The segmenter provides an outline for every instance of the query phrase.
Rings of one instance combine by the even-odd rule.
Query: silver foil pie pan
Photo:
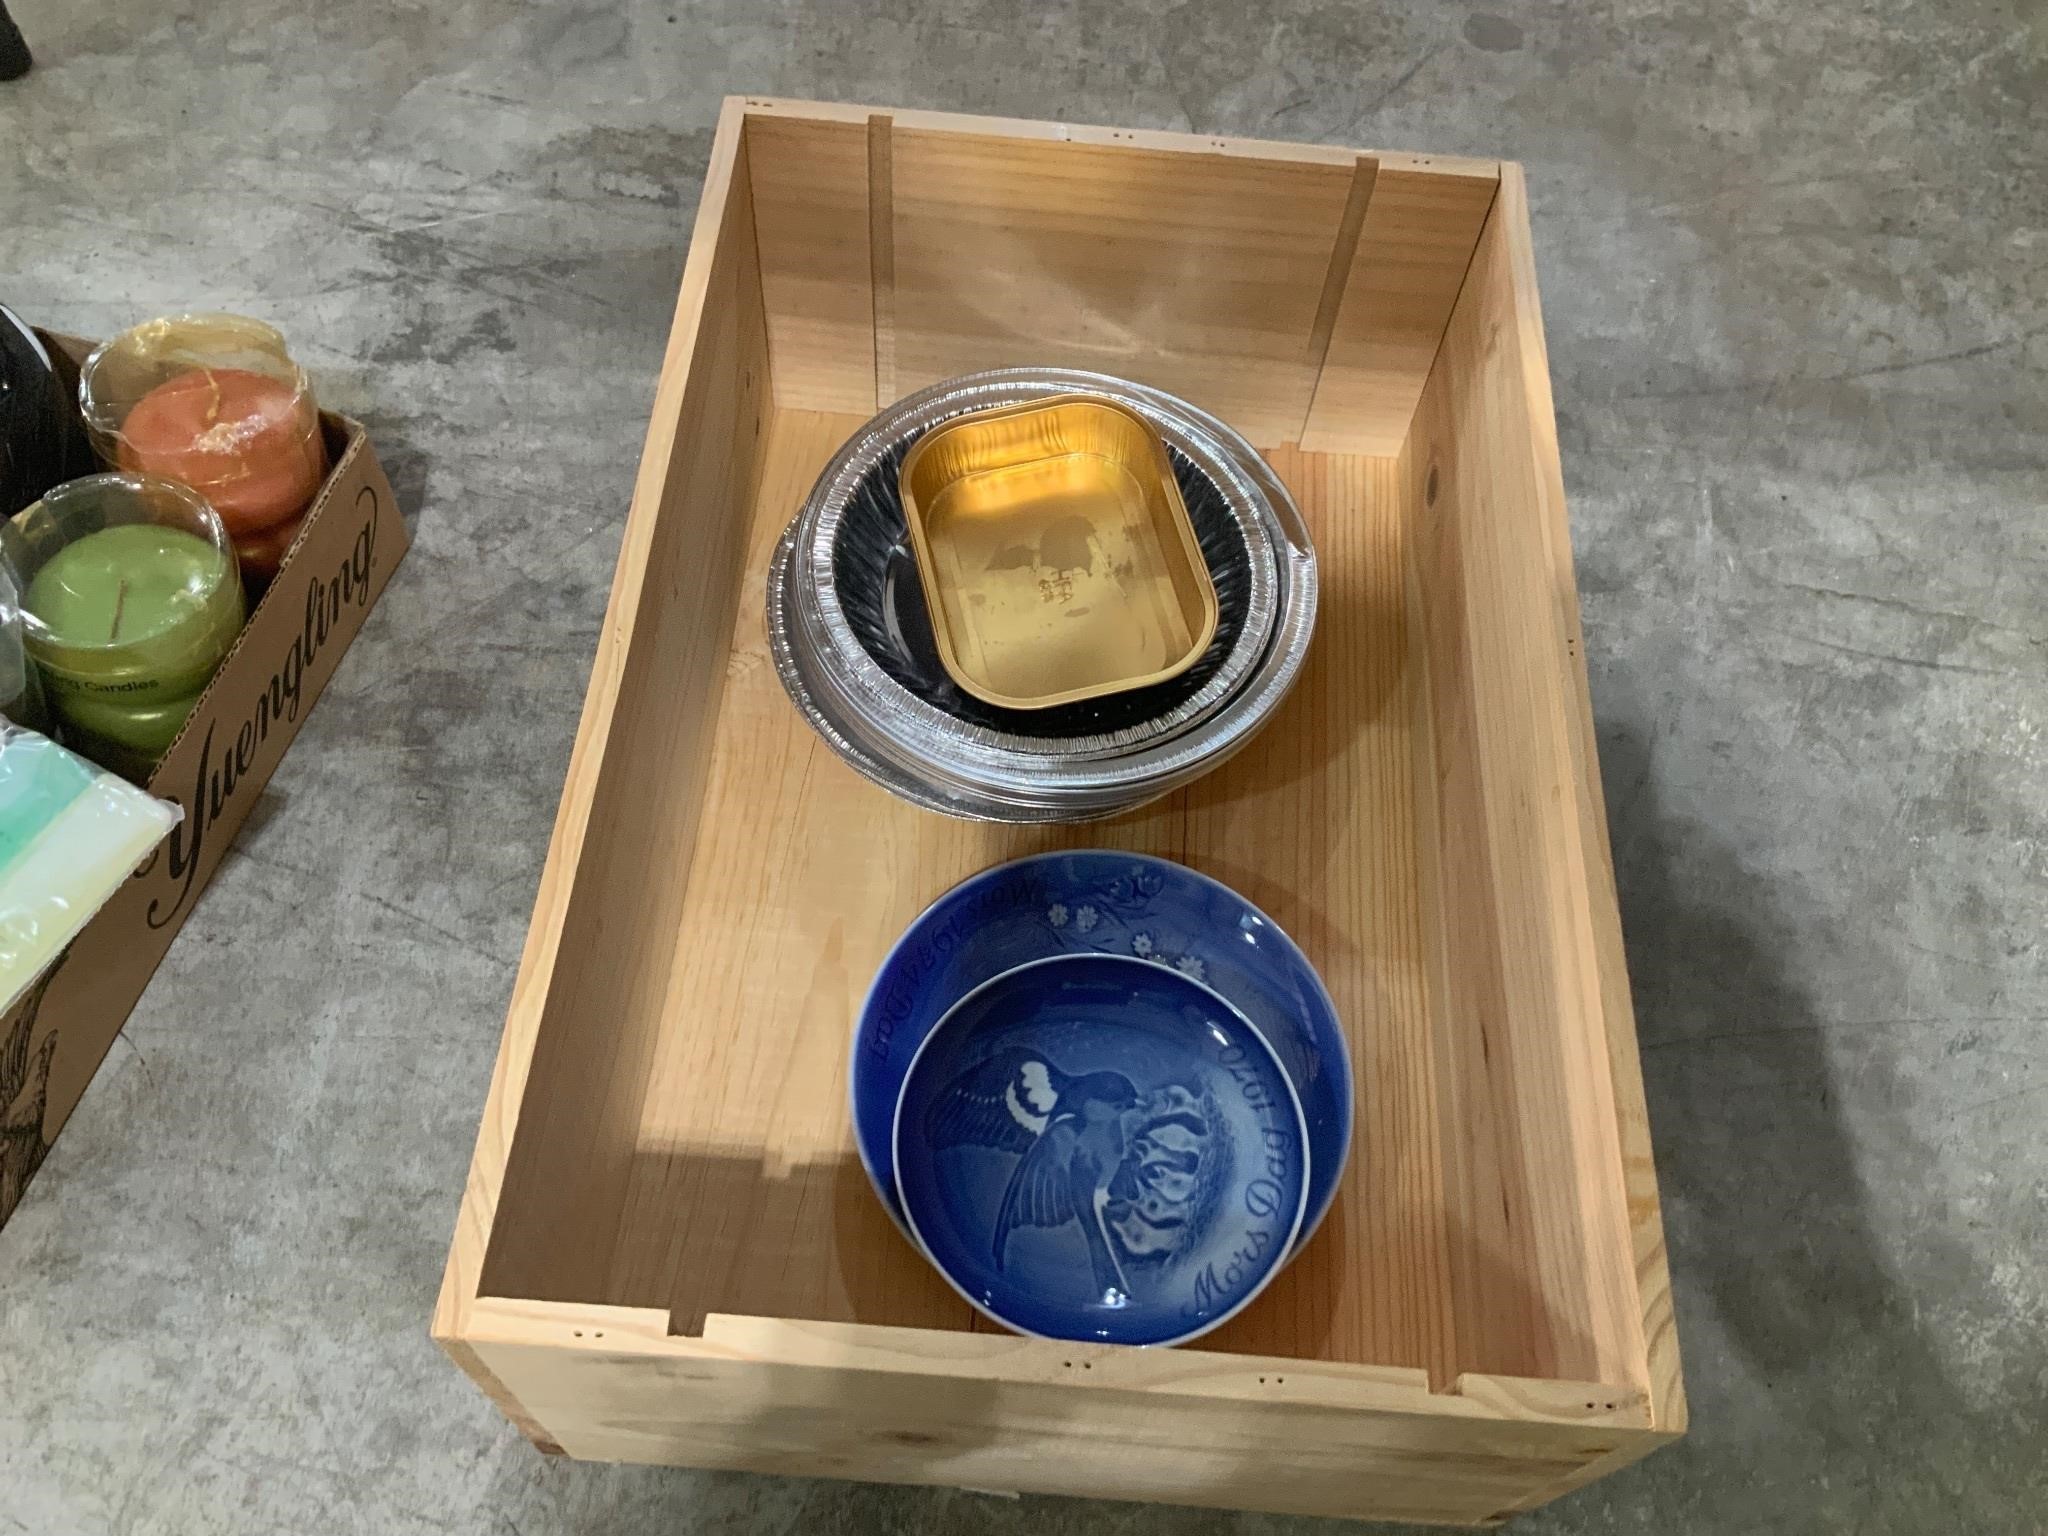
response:
[[[1121,758],[1150,741],[1165,739],[1216,711],[1239,687],[1271,642],[1276,617],[1277,557],[1263,498],[1228,445],[1193,419],[1190,408],[1171,396],[1104,375],[1049,369],[1010,369],[953,379],[906,397],[872,419],[828,464],[799,514],[799,556],[792,567],[797,613],[811,631],[811,649],[837,672],[863,712],[874,711],[930,749],[956,754],[959,762],[1027,773],[1047,760],[1062,763]],[[1176,459],[1192,467],[1194,479],[1208,487],[1240,540],[1239,568],[1222,574],[1245,584],[1244,615],[1233,646],[1192,697],[1122,728],[1038,737],[996,725],[976,724],[921,697],[885,671],[865,647],[851,620],[855,594],[847,591],[846,541],[855,535],[856,491],[932,426],[969,412],[1056,395],[1089,393],[1127,405],[1148,419]]]
[[[1305,525],[1277,476],[1240,436],[1206,413],[1161,391],[1102,375],[1056,369],[1008,369],[952,380],[905,398],[873,419],[834,458],[777,546],[768,583],[767,628],[778,673],[796,705],[839,755],[874,781],[915,803],[956,816],[1009,821],[1064,821],[1112,815],[1174,789],[1222,762],[1267,720],[1297,676],[1313,627],[1317,596],[1316,563]],[[1178,692],[1129,694],[1074,722],[1072,735],[1047,731],[1045,718],[991,718],[933,679],[937,659],[919,656],[905,634],[922,615],[901,590],[877,591],[905,577],[885,503],[901,452],[930,426],[970,410],[1075,392],[1097,394],[1137,409],[1161,432],[1183,490],[1204,510],[1203,553],[1235,619]]]

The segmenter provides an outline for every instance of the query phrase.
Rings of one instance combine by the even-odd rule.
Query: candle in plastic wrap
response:
[[[245,606],[234,553],[220,520],[191,487],[162,478],[128,474],[93,475],[56,488],[0,530],[0,543],[21,583],[20,610],[26,646],[39,671],[66,740],[104,764],[142,780],[169,746],[241,631]]]
[[[260,321],[232,315],[182,315],[144,322],[97,347],[80,370],[80,407],[99,453],[118,468],[174,479],[195,488],[220,516],[236,546],[243,573],[263,582],[274,574],[299,523],[322,483],[329,464],[317,406],[306,374],[289,354],[282,334]]]

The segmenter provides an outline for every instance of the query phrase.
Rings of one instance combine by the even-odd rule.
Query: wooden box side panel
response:
[[[462,1340],[464,1366],[514,1405],[521,1427],[541,1444],[583,1458],[1147,1501],[1313,1515],[1486,1525],[1582,1480],[1588,1469],[1633,1458],[1659,1441],[1648,1430],[1616,1423],[1561,1423],[1191,1393],[1173,1394],[978,1375],[786,1364],[706,1353],[608,1346],[587,1335],[569,1346],[499,1336]],[[1077,1349],[1068,1374],[1079,1375],[1088,1352]]]
[[[711,731],[721,692],[767,409],[767,344],[739,113],[729,107],[713,154],[591,684],[453,1255],[450,1286],[458,1302],[483,1290],[563,1299],[597,1292],[613,1234],[640,1094],[692,854]],[[506,1219],[493,1226],[495,1170],[502,1165]],[[481,1275],[455,1276],[488,1240]],[[538,1091],[525,1095],[528,1066]]]
[[[1397,454],[1498,177],[1495,164],[1196,136],[801,103],[748,101],[748,128],[777,405],[864,414],[919,387],[978,369],[1032,363],[1094,369],[1155,384],[1215,412],[1262,447],[1309,441],[1318,452]]]
[[[1651,1425],[1664,1436],[1683,1434],[1688,1417],[1661,1209],[1596,740],[1538,286],[1525,179],[1520,165],[1507,165],[1502,174],[1503,234],[1515,304],[1515,333],[1529,415],[1537,494],[1550,513],[1541,520],[1557,581],[1551,592],[1566,656],[1560,673],[1568,714],[1566,732],[1588,927],[1589,963],[1598,987],[1611,1089],[1616,1148],[1620,1158],[1634,1267],[1634,1303],[1645,1367],[1638,1381],[1647,1394]]]
[[[1405,165],[1383,164],[1375,181],[1301,441],[1306,450],[1399,454],[1496,190],[1498,175],[1430,169],[1424,159]]]
[[[1402,462],[1416,519],[1412,573],[1422,768],[1437,793],[1419,795],[1444,1094],[1445,1170],[1460,1359],[1473,1368],[1653,1385],[1647,1338],[1669,1339],[1668,1300],[1614,893],[1599,799],[1569,540],[1520,172],[1508,166],[1420,405]]]
[[[1212,411],[1268,445],[1298,438],[1316,378],[1309,344],[1355,170],[1338,165],[1292,164],[898,127],[892,134],[894,386],[901,393],[977,369],[1055,361],[1159,385]]]
[[[762,114],[748,115],[745,127],[748,173],[758,244],[775,405],[780,408],[871,414],[877,409],[875,296],[870,272],[869,131],[866,122]]]

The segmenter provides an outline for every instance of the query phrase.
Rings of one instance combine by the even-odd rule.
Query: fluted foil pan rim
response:
[[[793,701],[840,755],[873,780],[918,804],[955,815],[1010,821],[1075,820],[1110,814],[1141,804],[1206,772],[1244,744],[1269,718],[1298,676],[1313,628],[1319,585],[1313,545],[1291,496],[1267,463],[1236,432],[1195,406],[1147,386],[1071,369],[1000,369],[932,386],[880,414],[836,456],[778,544],[769,586],[768,625],[779,674]],[[949,414],[987,403],[995,390],[1022,400],[1078,388],[1125,399],[1157,422],[1163,412],[1176,432],[1206,451],[1189,455],[1207,475],[1216,462],[1251,514],[1241,523],[1249,550],[1263,542],[1274,559],[1271,634],[1246,676],[1208,714],[1173,733],[1085,755],[1033,740],[1034,751],[962,750],[957,741],[903,729],[904,704],[940,714],[882,673],[846,629],[843,646],[829,642],[830,629],[804,619],[825,613],[809,577],[820,560],[831,575],[831,543],[820,539],[821,495],[863,450],[875,452]],[[834,663],[847,647],[874,675]],[[894,425],[911,419],[913,410],[934,412],[914,426]]]

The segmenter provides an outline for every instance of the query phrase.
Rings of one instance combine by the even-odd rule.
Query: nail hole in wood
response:
[[[1425,506],[1433,506],[1437,500],[1439,489],[1439,474],[1437,466],[1431,465],[1426,479],[1425,490]]]

